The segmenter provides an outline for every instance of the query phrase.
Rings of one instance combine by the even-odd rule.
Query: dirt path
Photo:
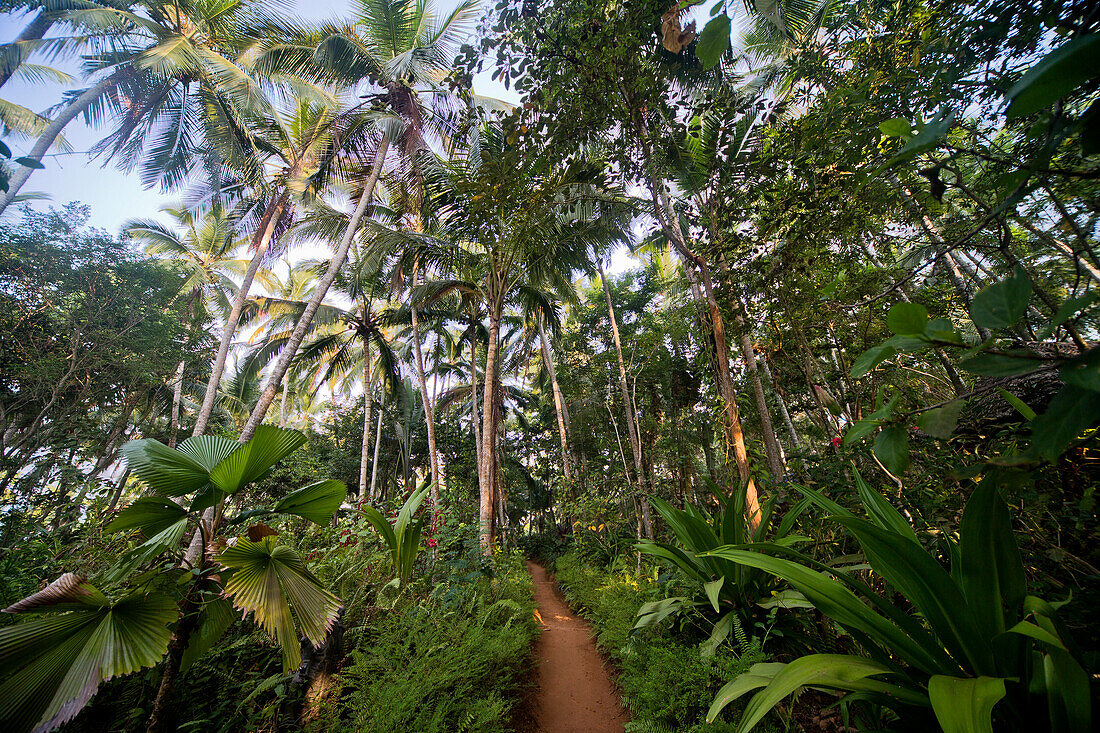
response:
[[[528,568],[533,578],[534,594],[542,631],[534,649],[537,666],[535,677],[537,687],[530,704],[530,714],[538,733],[622,733],[629,718],[611,684],[608,673],[591,637],[591,630],[587,623],[572,613],[542,566],[528,561]]]

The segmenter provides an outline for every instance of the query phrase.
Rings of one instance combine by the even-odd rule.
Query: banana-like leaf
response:
[[[877,613],[840,582],[793,561],[733,548],[719,548],[712,553],[740,563],[755,567],[783,578],[804,595],[819,610],[849,631],[865,634],[872,647],[877,643],[881,648],[899,656],[912,666],[932,674],[940,670],[963,670],[945,651],[942,644],[910,617],[897,613],[888,620]]]
[[[277,513],[291,514],[302,517],[322,526],[329,521],[347,496],[347,487],[343,482],[330,479],[311,484],[287,495],[274,506],[273,511]]]
[[[686,597],[669,597],[662,600],[644,603],[638,610],[635,623],[633,627],[634,630],[645,628],[659,623],[672,614],[681,612],[684,608],[693,605],[690,599]]]
[[[1012,530],[1008,508],[998,494],[995,480],[988,478],[979,484],[964,511],[960,534],[960,583],[968,605],[989,639],[1005,631],[1005,606],[1014,617],[1026,594],[1026,579],[1023,563]]]
[[[928,692],[935,716],[944,733],[992,733],[992,711],[995,704],[1004,697],[1006,692],[1003,679],[992,677],[964,678],[935,675],[929,679]]]
[[[775,674],[765,688],[754,695],[747,705],[737,727],[737,733],[747,733],[771,710],[787,696],[804,687],[814,687],[855,692],[874,693],[891,697],[898,702],[915,706],[928,706],[928,698],[921,692],[872,678],[893,673],[893,669],[864,658],[846,655],[812,654],[798,659],[787,664]],[[712,705],[708,720],[719,711]]]
[[[771,681],[787,664],[781,663],[757,663],[747,672],[740,675],[720,689],[711,705],[706,718],[708,724],[713,723],[719,713],[731,702],[737,699],[746,693],[767,686]]]
[[[301,662],[299,639],[294,622],[296,617],[302,635],[315,645],[319,645],[336,619],[340,601],[322,585],[308,570],[298,554],[291,548],[276,544],[275,536],[267,536],[257,543],[240,537],[236,544],[218,556],[217,560],[234,571],[224,589],[237,608],[254,613],[257,622],[282,646],[284,671],[290,671]]]
[[[280,428],[269,425],[260,425],[250,440],[231,453],[210,470],[209,477],[210,483],[226,494],[233,494],[245,485],[262,477],[279,461],[302,446],[306,441],[305,435],[299,431]]]
[[[133,475],[142,481],[155,493],[171,497],[182,496],[199,490],[209,482],[209,472],[207,468],[182,452],[174,450],[154,439],[142,439],[128,442],[122,447],[121,451]]]
[[[188,517],[187,511],[177,503],[162,497],[150,496],[139,498],[122,510],[105,528],[107,532],[114,532],[138,529],[147,537],[153,537],[171,526]]]
[[[968,671],[980,674],[996,671],[989,638],[984,635],[959,586],[931,555],[908,539],[884,530],[864,520],[841,516],[835,520],[847,528],[857,539],[874,571],[911,602],[957,661],[966,663]]]
[[[0,628],[0,668],[10,673],[0,685],[0,721],[4,730],[19,733],[26,731],[49,731],[74,717],[96,692],[103,681],[157,664],[167,650],[171,633],[166,626],[177,619],[178,609],[167,595],[160,593],[130,595],[113,604],[108,602]],[[83,603],[84,593],[103,595],[81,583],[56,596],[55,610]],[[38,605],[32,604],[32,611],[44,610]]]
[[[870,488],[856,469],[854,473],[858,493],[871,521],[884,530],[891,531],[918,543],[920,543],[913,529],[903,515],[879,493]]]
[[[232,605],[228,601],[219,598],[204,604],[201,611],[198,627],[192,635],[188,646],[182,658],[180,672],[185,672],[217,642],[236,618]]]

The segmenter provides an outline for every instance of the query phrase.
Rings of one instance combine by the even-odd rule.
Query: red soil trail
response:
[[[534,597],[542,630],[534,650],[537,667],[535,673],[536,690],[529,703],[529,711],[535,730],[541,733],[622,733],[629,718],[613,687],[603,661],[594,644],[589,625],[572,613],[542,566],[528,561],[528,567],[533,579]]]

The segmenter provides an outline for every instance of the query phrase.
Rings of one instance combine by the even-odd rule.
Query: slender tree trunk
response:
[[[754,395],[761,422],[761,431],[763,435],[766,453],[772,475],[775,480],[781,479],[786,473],[786,465],[776,433],[771,420],[770,412],[758,367],[751,338],[746,330],[742,330],[739,338],[743,360],[754,389]]]
[[[471,324],[470,359],[471,393],[471,417],[475,451],[475,461],[479,479],[481,475],[481,442],[479,425],[481,416],[478,406],[478,389],[476,343],[476,329]]]
[[[274,398],[280,383],[308,330],[316,312],[345,261],[356,231],[372,198],[389,144],[389,137],[384,137],[377,152],[372,170],[339,245],[324,275],[318,283],[310,299],[298,320],[289,340],[268,377],[259,399],[241,433],[240,442],[247,442],[262,422]]]
[[[78,115],[84,112],[115,83],[114,77],[107,77],[85,91],[69,103],[46,127],[26,157],[40,162],[65,127]],[[15,199],[19,191],[29,178],[35,169],[30,167],[17,165],[8,182],[8,190],[0,196],[0,216]]]
[[[360,498],[367,498],[367,467],[370,448],[372,397],[372,374],[370,354],[370,342],[368,338],[364,343],[364,410],[363,437],[361,443],[361,449],[359,477],[359,490]]]
[[[201,579],[191,587],[190,591],[181,604],[179,619],[167,652],[165,666],[147,725],[147,733],[161,733],[167,730],[168,721],[166,715],[170,707],[171,696],[181,668],[183,656],[189,644],[191,636],[198,626],[199,604],[194,599],[198,592],[199,584],[205,581]]]
[[[541,315],[536,315],[538,325],[542,355],[551,383],[562,453],[563,472],[568,483],[572,484],[573,480],[567,435],[567,408],[563,399],[554,364],[550,354],[545,326]]]
[[[289,372],[283,377],[280,407],[279,427],[286,428],[287,418],[286,411],[288,398],[289,382]]]
[[[20,66],[30,55],[31,51],[20,45],[32,41],[42,40],[54,21],[45,10],[41,10],[24,28],[14,40],[3,49],[3,65],[0,69],[0,88],[14,76]]]
[[[768,364],[767,359],[761,358],[759,364],[768,382],[771,386],[782,418],[790,436],[793,444],[797,448],[801,448],[801,441],[792,420],[785,401],[774,379]]]
[[[620,391],[626,418],[628,438],[632,451],[636,489],[640,497],[646,493],[645,477],[643,472],[639,425],[630,394],[615,311],[608,282],[603,268],[601,259],[597,256],[596,263],[608,309],[611,330],[617,358]]]
[[[270,245],[276,227],[289,200],[289,192],[285,191],[279,196],[271,199],[262,217],[258,228],[253,237],[252,244],[253,255],[241,285],[232,302],[230,311],[225,320],[216,357],[192,434],[197,436],[205,433],[217,396],[217,392],[225,367],[229,350],[238,325],[239,319],[254,279]]]
[[[411,304],[410,311],[413,334],[415,369],[418,387],[421,394],[426,423],[431,477],[432,483],[430,490],[430,502],[432,510],[433,522],[439,511],[439,500],[440,480],[439,459],[436,441],[434,414],[431,396],[427,389],[418,316],[418,310],[415,304]],[[416,279],[419,283],[419,274]]]
[[[377,472],[382,430],[382,424],[386,391],[383,383],[379,404],[375,440],[371,470],[370,491],[369,496],[371,501],[376,501],[378,497],[376,491],[376,484]]]
[[[175,381],[173,388],[173,398],[171,410],[170,423],[169,448],[175,448],[176,446],[179,428],[180,407],[182,399],[182,390],[185,361],[181,360],[176,370]]]
[[[495,469],[498,426],[498,416],[497,403],[499,399],[497,392],[500,330],[502,303],[491,302],[489,316],[489,341],[487,351],[483,401],[482,442],[480,452],[480,473],[479,477],[480,501],[480,531],[482,552],[491,557],[495,536],[494,515],[496,492],[496,473]]]

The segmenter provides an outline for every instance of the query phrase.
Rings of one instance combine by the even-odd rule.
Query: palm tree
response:
[[[357,193],[357,202],[329,265],[297,323],[284,351],[271,371],[243,434],[244,440],[261,424],[294,355],[309,329],[309,324],[345,261],[353,240],[374,194],[391,143],[398,142],[402,153],[410,158],[425,147],[425,135],[433,117],[420,101],[421,96],[431,95],[440,100],[447,99],[447,91],[441,83],[451,64],[458,42],[468,33],[475,18],[476,2],[467,0],[446,17],[438,19],[429,3],[406,0],[364,0],[357,5],[357,12],[349,29],[333,27],[331,35],[319,44],[312,56],[333,75],[350,83],[369,81],[381,89],[374,97],[384,115],[378,126],[380,134],[367,175]],[[355,158],[364,159],[363,151],[356,151]]]
[[[170,227],[150,219],[136,219],[124,224],[123,231],[136,242],[143,245],[148,254],[168,260],[184,275],[178,296],[188,301],[188,312],[194,323],[200,305],[203,314],[229,311],[229,295],[239,290],[231,275],[238,275],[247,263],[232,256],[241,243],[233,228],[227,212],[217,204],[202,218],[181,207],[166,207],[161,210],[175,221],[176,227]],[[181,360],[176,376],[170,420],[169,447],[175,447],[178,432],[185,362]],[[200,320],[195,327],[203,328]]]

